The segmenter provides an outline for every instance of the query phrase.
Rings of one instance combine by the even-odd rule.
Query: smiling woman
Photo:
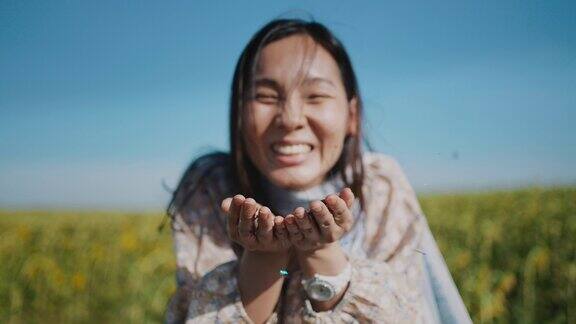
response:
[[[341,79],[338,65],[327,51],[315,43],[313,39],[306,35],[294,35],[274,42],[264,48],[257,66],[253,91],[254,95],[243,112],[245,141],[248,154],[260,173],[265,174],[272,183],[280,187],[296,190],[301,190],[320,184],[336,163],[341,153],[345,137],[355,135],[357,110],[355,98],[349,99]],[[296,68],[303,63],[307,64],[300,69]]]
[[[167,322],[347,322],[471,322],[428,226],[417,199],[401,168],[391,156],[363,151],[361,141],[362,102],[350,60],[343,46],[326,27],[318,23],[298,20],[275,20],[263,27],[249,42],[239,59],[232,84],[230,130],[231,154],[218,153],[200,157],[185,172],[168,208],[172,221],[178,269],[178,289],[171,301],[167,315]]]

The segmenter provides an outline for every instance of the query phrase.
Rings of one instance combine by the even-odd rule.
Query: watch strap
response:
[[[352,267],[349,261],[343,271],[339,274],[334,276],[323,275],[319,274],[315,274],[312,278],[304,279],[301,282],[305,290],[308,292],[308,288],[310,284],[316,281],[322,281],[330,284],[334,290],[334,295],[338,295],[342,290],[346,288],[351,278],[352,272]]]

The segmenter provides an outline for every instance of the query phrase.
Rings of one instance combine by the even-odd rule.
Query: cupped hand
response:
[[[288,250],[291,245],[283,218],[279,216],[274,216],[269,208],[261,205],[251,198],[246,198],[241,195],[237,195],[232,198],[227,198],[223,200],[221,205],[222,211],[227,214],[227,230],[229,238],[233,241],[241,245],[246,249],[250,251],[277,252],[282,252]]]
[[[310,203],[310,211],[307,212],[301,207],[296,208],[293,214],[288,214],[284,220],[289,237],[290,242],[299,250],[306,251],[312,251],[323,247],[330,243],[338,241],[343,235],[351,229],[353,222],[353,217],[351,209],[354,199],[354,195],[349,188],[344,188],[338,195],[334,194],[329,195],[322,201],[314,201]]]

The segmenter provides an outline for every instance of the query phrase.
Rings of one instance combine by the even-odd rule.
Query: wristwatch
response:
[[[330,300],[340,293],[347,285],[351,278],[352,270],[351,264],[349,262],[344,270],[339,274],[335,276],[330,276],[315,274],[312,278],[302,279],[301,283],[310,298],[317,301],[326,301]]]

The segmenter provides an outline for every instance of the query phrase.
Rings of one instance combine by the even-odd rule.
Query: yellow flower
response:
[[[459,270],[463,270],[467,268],[470,263],[471,259],[471,254],[469,250],[464,250],[457,255],[455,259],[454,266]]]
[[[74,274],[72,278],[72,284],[75,290],[80,291],[84,291],[86,284],[86,278],[82,273],[78,273],[78,272]]]
[[[500,282],[498,290],[504,294],[508,294],[516,285],[517,281],[516,277],[513,273],[509,273],[504,276]]]
[[[31,235],[31,231],[29,227],[25,225],[19,225],[16,231],[18,237],[22,242],[23,243],[29,240],[29,239]]]
[[[136,249],[138,245],[137,239],[135,235],[132,231],[127,231],[123,233],[122,234],[120,240],[120,245],[122,249],[123,250],[128,252],[136,250]]]

